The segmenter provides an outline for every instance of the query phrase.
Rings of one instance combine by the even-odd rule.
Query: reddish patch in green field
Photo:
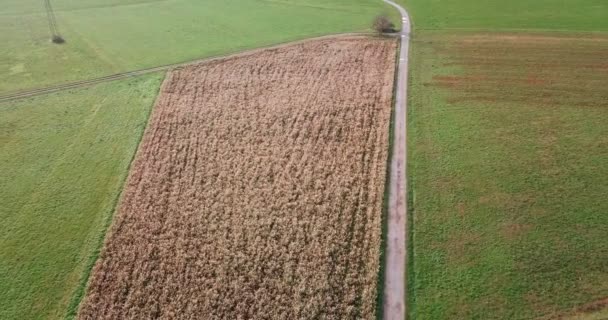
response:
[[[471,101],[482,102],[509,102],[541,106],[564,105],[575,105],[579,107],[608,107],[608,92],[605,88],[608,80],[608,37],[584,37],[506,34],[501,36],[491,35],[469,35],[436,45],[435,51],[450,57],[443,62],[443,66],[460,69],[462,74],[441,74],[433,76],[431,85],[455,90],[451,93],[450,102],[454,103]]]
[[[604,200],[608,190],[608,44],[608,35],[508,34],[443,33],[422,31],[415,33],[412,60],[412,86],[410,98],[410,177],[413,202],[411,287],[412,319],[525,319],[565,314],[588,303],[608,296],[608,248],[605,236],[608,232],[608,203]]]

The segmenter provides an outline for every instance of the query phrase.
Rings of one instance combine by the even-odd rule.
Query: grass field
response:
[[[521,0],[464,0],[460,1],[450,0],[398,0],[407,7],[412,16],[415,29],[458,29],[493,30],[550,30],[573,31],[608,31],[608,1],[602,0]]]
[[[0,230],[0,319],[56,319],[64,316],[69,307],[74,311],[95,255],[121,189],[127,170],[144,128],[162,76],[157,74],[138,78],[102,84],[89,88],[70,91],[9,103],[0,104]]]
[[[241,319],[371,319],[375,317],[380,258],[382,208],[388,152],[388,140],[396,41],[391,39],[352,37],[311,42],[181,69],[168,75],[131,170],[122,201],[98,262],[94,268],[88,292],[80,311],[80,319],[166,319],[170,318]]]
[[[575,308],[608,297],[608,214],[608,90],[608,36],[551,34],[457,33],[419,31],[414,35],[410,103],[410,170],[412,206],[412,265],[410,269],[410,312],[414,319],[527,319],[568,313]]]
[[[0,9],[0,72],[0,93],[40,87],[148,67],[179,62],[323,34],[368,30],[374,16],[384,12],[391,14],[397,22],[397,12],[378,0],[234,0],[212,1],[188,0],[87,0],[83,1],[65,0],[53,1],[60,30],[67,41],[63,46],[50,44],[47,24],[42,2],[37,0],[7,0]]]

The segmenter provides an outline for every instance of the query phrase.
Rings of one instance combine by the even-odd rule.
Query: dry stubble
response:
[[[390,39],[345,38],[311,42],[176,70],[168,75],[132,167],[116,217],[92,276],[79,315],[80,319],[124,319],[163,318],[201,319],[248,319],[374,318],[381,237],[381,211],[387,160],[388,138],[396,42]]]

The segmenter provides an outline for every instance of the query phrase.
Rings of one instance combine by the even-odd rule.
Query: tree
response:
[[[374,19],[372,27],[376,32],[380,34],[383,33],[394,32],[395,31],[395,27],[394,25],[387,16],[383,15],[379,15]]]

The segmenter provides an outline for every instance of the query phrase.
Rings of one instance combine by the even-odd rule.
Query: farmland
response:
[[[374,318],[380,310],[378,290],[382,279],[382,214],[390,140],[389,123],[396,43],[392,40],[349,35],[239,55],[170,71],[162,87],[159,73],[0,104],[0,319],[83,319],[208,318],[217,319]],[[408,311],[412,319],[604,319],[608,313],[608,201],[608,2],[604,0],[397,0],[409,8],[414,26],[408,114]],[[331,33],[368,31],[372,17],[385,12],[398,22],[395,11],[379,0],[52,0],[65,44],[51,45],[42,0],[5,0],[0,10],[0,95],[140,69],[220,55]]]
[[[396,12],[377,0],[333,0],[329,1],[313,0],[234,0],[212,1],[186,0],[87,0],[83,1],[65,0],[53,1],[60,31],[68,43],[61,45],[50,44],[47,23],[42,1],[26,0],[9,0],[3,2],[0,13],[0,89],[1,93],[48,86],[144,68],[180,62],[324,34],[368,30],[371,20],[378,14],[385,12],[396,17]]]
[[[162,76],[157,74],[29,99],[0,104],[0,235],[0,319],[57,319],[75,313],[107,225],[112,219],[115,202],[122,190],[128,167],[138,144]],[[329,33],[367,31],[373,17],[384,12],[395,16],[395,12],[377,0],[253,0],[199,1],[189,0],[52,0],[61,33],[67,41],[63,46],[51,44],[42,0],[5,0],[0,10],[0,94],[54,85],[137,69],[224,54]]]
[[[79,315],[79,319],[152,318],[189,317],[204,314],[209,319],[268,318],[283,319],[306,318],[373,318],[375,314],[380,251],[382,210],[388,151],[388,141],[396,41],[377,38],[353,37],[315,41],[185,68],[170,73],[164,84],[130,172],[122,199],[100,257],[94,269]]]
[[[585,305],[598,305],[608,294],[608,247],[605,236],[608,232],[608,203],[605,198],[608,189],[608,36],[599,34],[442,32],[422,31],[415,34],[412,55],[412,88],[409,111],[411,216],[410,314],[416,319],[524,319],[570,315],[573,310],[584,310]]]
[[[574,1],[552,0],[462,0],[458,1],[446,0],[397,0],[408,8],[413,19],[415,29],[435,30],[458,29],[464,29],[486,31],[506,30],[517,31],[541,30],[548,31],[573,31],[580,32],[597,31],[608,32],[608,2],[604,0],[578,0]]]
[[[89,272],[113,212],[115,203],[127,174],[127,170],[143,131],[163,75],[156,74],[138,78],[108,83],[84,89],[74,90],[8,103],[0,103],[0,319],[52,319],[63,318],[70,306],[76,308]]]

